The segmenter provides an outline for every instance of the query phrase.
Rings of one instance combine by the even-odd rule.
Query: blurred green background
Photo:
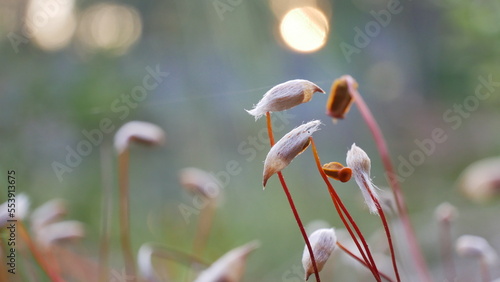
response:
[[[52,198],[66,198],[70,207],[69,218],[85,222],[87,233],[82,252],[97,260],[102,209],[102,158],[112,158],[116,176],[116,159],[112,146],[114,131],[127,121],[142,120],[157,124],[167,132],[166,146],[151,148],[133,146],[131,154],[131,215],[134,252],[145,242],[158,242],[190,252],[196,227],[196,213],[187,223],[178,209],[181,204],[192,206],[192,198],[179,186],[177,174],[180,169],[192,166],[216,173],[226,171],[227,162],[238,162],[238,173],[229,178],[223,190],[224,200],[217,213],[205,257],[210,262],[234,247],[255,239],[261,242],[261,248],[250,256],[245,281],[300,281],[287,273],[300,263],[303,242],[277,178],[273,176],[264,192],[261,187],[263,163],[268,150],[266,140],[258,135],[265,127],[264,119],[256,121],[243,110],[249,109],[274,85],[295,78],[308,79],[328,91],[333,80],[344,74],[352,74],[386,137],[395,166],[417,148],[414,140],[430,139],[433,129],[442,128],[449,137],[404,180],[403,188],[417,233],[435,275],[439,278],[436,225],[432,217],[435,206],[446,200],[457,206],[461,215],[453,234],[471,233],[485,237],[499,250],[498,202],[480,206],[465,198],[457,188],[457,179],[461,171],[473,161],[500,154],[500,24],[500,2],[453,0],[388,2],[383,0],[323,1],[319,0],[269,1],[221,0],[189,1],[134,1],[0,0],[0,119],[2,188],[6,182],[6,171],[14,168],[18,173],[18,192],[29,194],[33,208]],[[279,138],[296,126],[313,119],[321,119],[324,125],[314,136],[323,162],[338,161],[344,163],[347,150],[354,141],[372,158],[372,176],[379,187],[387,187],[382,165],[370,134],[355,106],[344,120],[334,123],[324,114],[327,95],[316,94],[311,102],[287,111],[287,121],[275,135]],[[321,219],[336,227],[341,226],[310,153],[306,151],[283,171],[304,222]],[[53,168],[54,161],[64,165],[68,146],[73,149],[86,138],[82,131],[98,130],[100,120],[110,118],[115,128],[75,167],[58,178]],[[367,212],[355,183],[333,183],[364,232],[369,235],[380,229],[379,219]],[[480,77],[496,81],[492,94],[463,116],[454,112],[454,105],[463,105],[481,83]],[[157,85],[123,110],[117,110],[142,82],[152,68],[167,73]],[[121,268],[116,208],[117,192],[114,188],[112,267]],[[336,267],[336,281],[356,277],[353,269]],[[255,157],[241,150],[250,148],[249,138],[258,138]],[[375,20],[383,14],[391,17],[381,24]],[[285,22],[285,15],[293,9],[309,7],[293,13]],[[181,275],[182,268],[174,268],[174,275]],[[0,193],[0,199],[5,200],[7,193]]]

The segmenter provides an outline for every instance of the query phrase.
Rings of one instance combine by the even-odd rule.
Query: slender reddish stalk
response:
[[[216,210],[216,203],[213,199],[205,198],[208,202],[207,206],[203,208],[197,223],[197,229],[194,237],[192,255],[202,257],[207,242],[209,238]],[[193,281],[192,275],[200,270],[196,268],[197,266],[192,264],[187,270],[184,281]]]
[[[119,156],[119,160],[118,164],[119,168],[119,179],[118,177],[120,196],[119,194],[120,212],[120,225],[121,245],[123,253],[123,257],[125,264],[125,268],[127,275],[130,275],[135,282],[136,276],[135,265],[132,251],[130,235],[129,208],[129,181],[128,177],[129,159],[129,151],[127,147]]]
[[[487,282],[491,281],[491,278],[487,261],[483,258],[480,258],[479,265],[480,263],[481,274],[482,280],[483,282]]]
[[[269,136],[270,146],[273,147],[275,143],[273,130],[272,129],[272,122],[270,112],[266,112],[266,119],[268,134]]]
[[[320,282],[320,278],[314,254],[306,232],[299,215],[297,211],[292,197],[287,186],[284,178],[281,172],[277,172],[280,182],[287,197],[289,204],[301,233],[304,240],[310,256],[314,271],[315,277],[317,282]],[[275,144],[270,113],[266,112],[267,127],[271,148]]]
[[[342,201],[329,181],[321,166],[321,164],[315,143],[313,138],[310,136],[310,140],[314,157],[319,172],[327,186],[329,192],[338,214],[349,232],[358,249],[366,262],[371,265],[371,270],[377,280],[380,281],[380,276],[377,268],[370,251],[367,243],[365,239],[357,225],[346,208]],[[358,235],[363,245],[366,252],[367,258],[364,254],[363,250],[359,244],[356,237],[350,228],[349,225],[345,219],[343,213],[346,216]]]
[[[112,159],[109,150],[109,148],[106,143],[105,145],[101,146],[100,155],[101,168],[102,194],[102,200],[101,204],[102,216],[101,226],[100,243],[98,264],[99,266],[98,273],[99,281],[103,282],[109,280],[107,272],[108,266],[108,259],[110,235],[112,211],[113,202],[112,201],[112,192],[113,188],[112,179]]]
[[[28,247],[34,258],[42,269],[46,272],[51,281],[60,282],[64,281],[54,270],[52,267],[40,252],[39,250],[29,235],[22,221],[19,220],[17,223],[20,237],[24,240]]]
[[[363,260],[350,251],[344,246],[340,243],[338,242],[336,243],[339,248],[350,256],[355,259],[366,267],[371,270],[370,266]],[[387,275],[381,272],[379,272],[380,276],[389,281],[389,282],[393,282],[393,280]]]
[[[320,281],[319,272],[317,268],[315,257],[306,232],[299,215],[297,211],[291,195],[288,188],[286,184],[283,176],[281,172],[277,172],[278,176],[284,191],[286,195],[288,200],[294,216],[296,220],[307,247],[308,251],[310,255],[316,279],[318,282]]]
[[[389,183],[395,197],[396,204],[406,235],[411,252],[419,272],[422,281],[431,281],[429,271],[420,248],[416,239],[414,231],[410,221],[405,201],[391,161],[386,142],[378,124],[372,114],[359,92],[355,89],[350,89],[354,100],[361,114],[372,134],[378,150],[388,177]]]
[[[456,271],[453,259],[452,250],[451,234],[451,230],[450,221],[446,220],[439,221],[440,237],[441,255],[444,268],[445,276],[447,281],[451,282],[455,281],[456,275]]]
[[[391,255],[391,258],[397,282],[401,282],[400,278],[395,255],[394,247],[392,241],[391,235],[386,218],[385,214],[382,208],[381,207],[379,200],[374,196],[368,185],[366,181],[368,180],[364,179],[363,178],[363,183],[370,196],[374,202],[377,209],[379,215],[383,224],[384,229],[386,234]]]
[[[374,261],[371,255],[368,257],[358,241],[358,239],[352,230],[349,224],[346,220],[344,215],[339,205],[338,201],[332,193],[330,191],[330,194],[334,203],[334,205],[344,225],[348,231],[363,259],[364,260],[377,281],[380,281],[380,277],[378,275],[378,269],[377,269]],[[363,243],[363,247],[364,245],[366,249],[367,248],[367,244]],[[364,242],[364,237],[363,240]]]
[[[210,235],[210,232],[215,214],[216,208],[215,202],[211,199],[208,200],[210,201],[206,207],[201,213],[200,217],[198,221],[198,225],[193,246],[193,255],[202,256],[205,247]]]
[[[50,247],[45,247],[43,250],[44,255],[44,259],[48,262],[46,263],[52,266],[52,270],[54,273],[58,273],[61,275],[62,275],[60,261],[59,261],[56,259],[57,257],[55,253],[54,246],[48,246]]]
[[[68,276],[73,278],[67,280],[74,281],[98,281],[98,263],[91,259],[76,253],[63,246],[52,245],[51,249],[54,255],[61,266],[62,271]],[[109,280],[113,282],[113,279]]]
[[[366,255],[364,250],[361,246],[356,236],[352,230],[351,227],[345,218],[345,216],[341,209],[337,198],[338,196],[335,191],[328,189],[329,193],[331,197],[337,212],[342,221],[344,225],[348,231],[365,262],[369,265],[370,270],[375,274],[375,270],[373,269],[373,265],[372,260],[369,260]]]

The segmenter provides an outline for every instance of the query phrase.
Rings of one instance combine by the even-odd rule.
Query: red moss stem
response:
[[[20,220],[17,222],[19,234],[21,238],[26,244],[28,248],[32,254],[34,258],[43,271],[47,274],[50,280],[54,282],[60,282],[64,281],[50,264],[48,260],[44,258],[44,257],[38,248],[29,235],[22,221]]]
[[[350,251],[344,246],[339,242],[337,242],[337,246],[343,251],[356,260],[362,264],[366,267],[371,270],[370,266],[363,260]],[[381,272],[379,272],[380,276],[390,282],[393,282],[393,280],[387,275]]]
[[[395,252],[388,223],[386,219],[385,213],[381,207],[379,200],[374,196],[372,192],[369,188],[367,183],[366,181],[368,180],[363,179],[363,183],[370,196],[374,202],[383,225],[386,235],[388,242],[389,247],[394,271],[395,272],[396,280],[399,282],[401,281],[400,278],[395,255]]]
[[[372,114],[359,92],[355,89],[351,89],[351,93],[356,104],[365,122],[369,128],[372,134],[387,174],[390,186],[394,194],[395,199],[398,212],[400,216],[411,252],[414,259],[420,276],[423,281],[432,281],[422,253],[415,236],[415,233],[411,224],[408,213],[406,204],[395,172],[392,164],[386,142],[378,124]]]
[[[347,209],[331,184],[328,180],[327,176],[323,170],[321,164],[315,143],[313,138],[310,136],[311,147],[312,145],[312,150],[318,170],[328,188],[331,198],[340,217],[351,236],[357,247],[364,259],[367,264],[372,265],[370,269],[377,281],[381,281],[381,279],[377,268],[370,251],[367,243],[362,233],[353,219]],[[363,245],[366,252],[366,257],[356,237],[350,228],[349,225],[345,219],[343,213],[346,216],[358,235]]]
[[[441,256],[442,262],[444,266],[444,274],[448,281],[455,281],[456,275],[456,271],[453,259],[452,250],[453,249],[451,239],[452,238],[451,233],[451,225],[449,220],[445,220],[443,221],[439,221],[440,236]]]
[[[194,242],[193,243],[193,255],[200,256],[198,257],[203,257],[203,255],[205,248],[210,236],[210,232],[212,228],[216,210],[216,205],[214,201],[210,201],[208,205],[204,208],[200,216]]]
[[[479,264],[480,264],[481,273],[481,277],[483,282],[487,282],[491,281],[491,276],[489,270],[488,262],[483,258],[480,258]]]
[[[102,196],[101,205],[102,216],[101,219],[100,242],[98,262],[98,276],[100,282],[108,281],[108,267],[110,234],[111,228],[110,224],[112,220],[113,196],[113,182],[112,178],[113,172],[112,159],[109,150],[109,148],[106,143],[105,145],[101,146],[100,152]]]
[[[306,232],[301,220],[299,214],[296,209],[293,199],[290,193],[284,178],[281,172],[277,172],[280,182],[287,197],[289,204],[301,233],[307,247],[312,263],[316,280],[318,282],[320,282],[320,278],[314,254]],[[266,111],[267,128],[271,147],[275,145],[270,113]]]
[[[136,276],[135,265],[132,251],[130,235],[129,204],[129,181],[128,177],[129,161],[129,152],[128,148],[120,154],[118,162],[119,169],[118,167],[119,178],[118,176],[119,185],[119,189],[120,195],[119,194],[120,212],[119,211],[120,219],[120,226],[121,246],[123,254],[123,258],[125,263],[125,268],[127,275],[130,275],[135,282],[136,280]]]

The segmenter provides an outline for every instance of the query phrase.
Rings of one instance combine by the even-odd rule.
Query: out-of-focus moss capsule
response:
[[[349,110],[353,101],[352,91],[356,90],[358,88],[358,84],[350,75],[345,75],[337,79],[333,82],[329,98],[328,98],[326,106],[326,114],[331,117],[335,119],[344,119],[345,115]]]

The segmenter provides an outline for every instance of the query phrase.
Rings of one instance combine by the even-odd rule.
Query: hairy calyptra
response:
[[[331,254],[334,250],[336,245],[337,239],[334,228],[328,229],[319,229],[312,233],[309,237],[318,268],[318,271],[321,271]],[[305,271],[305,279],[307,280],[310,275],[314,273],[314,271],[311,260],[310,255],[306,247],[304,249],[302,260],[303,267]]]
[[[370,159],[366,153],[359,147],[353,144],[351,148],[347,153],[346,162],[349,167],[353,170],[353,174],[356,182],[362,192],[365,202],[369,209],[371,213],[378,214],[377,206],[375,202],[371,197],[372,194],[375,199],[378,199],[377,188],[372,182],[370,176],[371,163]]]
[[[254,116],[256,120],[268,112],[276,112],[286,110],[303,103],[309,102],[315,92],[325,93],[325,91],[315,84],[307,80],[299,79],[295,79],[276,85],[264,94],[263,98],[257,103],[252,110],[247,110],[248,113]]]
[[[317,131],[322,123],[318,120],[314,120],[297,127],[288,133],[283,137],[272,147],[267,156],[264,163],[263,182],[263,186],[265,187],[268,180],[272,175],[282,170],[291,163],[291,161],[308,147],[310,142],[309,139],[313,132]]]

